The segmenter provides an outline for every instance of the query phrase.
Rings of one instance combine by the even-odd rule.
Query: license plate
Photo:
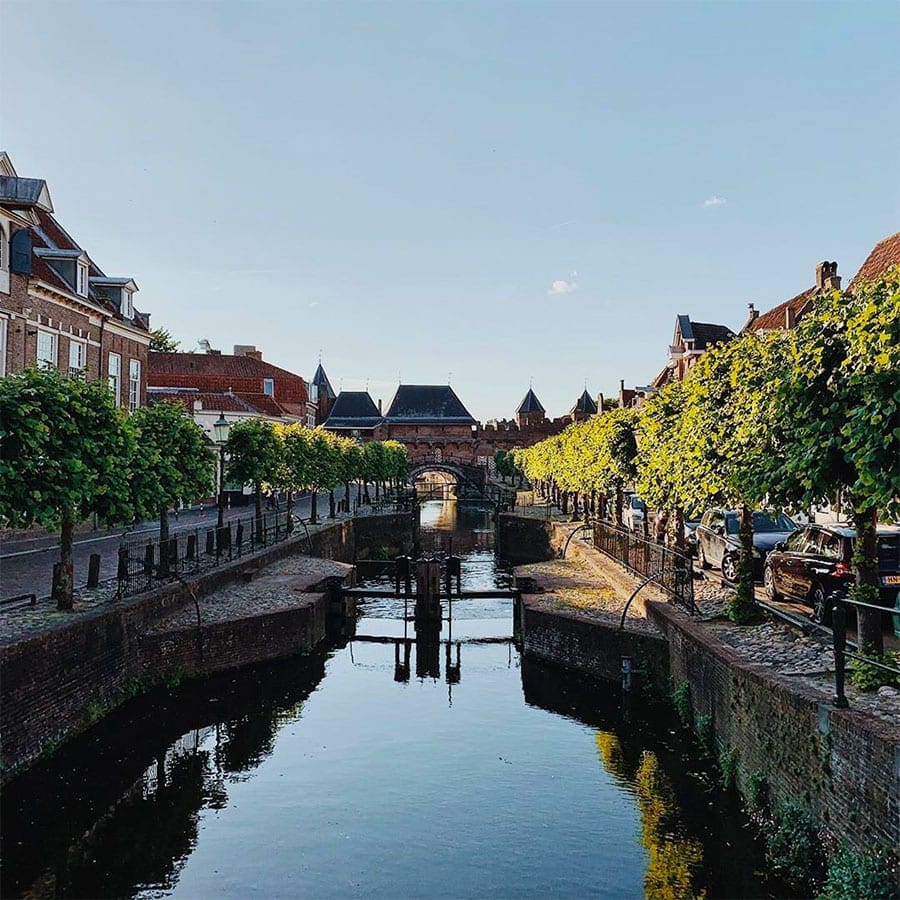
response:
[[[883,583],[887,585],[900,585],[900,574],[895,575],[891,575],[883,576]]]

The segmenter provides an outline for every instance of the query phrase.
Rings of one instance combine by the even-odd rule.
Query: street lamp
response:
[[[224,458],[225,448],[231,424],[224,416],[223,410],[218,420],[213,423],[214,442],[219,448],[219,470],[218,493],[218,512],[217,527],[222,529],[224,522]]]

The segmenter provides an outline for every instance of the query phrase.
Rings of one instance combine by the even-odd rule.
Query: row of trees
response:
[[[72,609],[74,578],[72,551],[76,524],[93,516],[106,526],[158,517],[161,541],[169,537],[168,512],[182,502],[210,496],[215,491],[217,456],[201,427],[194,423],[179,403],[161,403],[141,408],[129,416],[116,406],[106,383],[66,377],[53,367],[34,368],[0,379],[0,525],[17,529],[39,525],[60,532],[60,562],[51,592],[60,609]],[[324,432],[251,420],[234,426],[226,448],[228,477],[243,484],[251,483],[257,488],[257,521],[261,520],[261,490],[329,490],[333,516],[335,487],[359,480],[368,500],[368,484],[375,483],[377,499],[382,485],[404,478],[407,466],[406,448],[395,442],[360,446]],[[313,494],[313,519],[317,515]]]
[[[900,513],[900,267],[878,281],[855,289],[852,295],[836,291],[820,295],[795,330],[768,334],[751,333],[705,352],[684,382],[673,382],[651,396],[639,410],[618,410],[572,426],[563,434],[516,453],[516,460],[529,478],[567,507],[570,496],[591,506],[598,494],[616,493],[615,519],[621,525],[623,487],[631,483],[645,501],[659,511],[658,521],[673,526],[675,542],[683,541],[683,510],[719,505],[741,510],[739,579],[732,607],[733,617],[742,621],[755,614],[752,579],[752,509],[764,506],[807,510],[839,499],[850,512],[857,533],[853,600],[877,604],[878,588],[876,525],[880,515],[893,519]],[[859,609],[859,641],[868,653],[883,653],[879,613]]]
[[[381,491],[390,485],[398,488],[408,472],[408,456],[405,446],[395,441],[373,442],[364,444],[320,430],[311,430],[298,424],[284,425],[258,420],[245,420],[231,429],[226,447],[226,477],[237,482],[255,486],[257,527],[262,519],[261,497],[264,490],[284,491],[291,498],[297,491],[311,492],[311,521],[318,521],[317,494],[326,490],[329,494],[330,517],[335,515],[335,489],[344,485],[348,510],[353,481],[358,484],[358,499],[370,502],[369,486],[374,484],[375,500],[380,499]]]

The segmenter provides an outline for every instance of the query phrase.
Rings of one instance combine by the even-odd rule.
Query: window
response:
[[[123,288],[122,293],[122,300],[121,311],[123,316],[127,319],[132,319],[134,314],[133,311],[133,304],[132,293],[130,290]]]
[[[77,281],[76,286],[77,292],[80,296],[85,297],[88,295],[88,268],[86,264],[79,262],[77,265]]]
[[[114,353],[109,353],[108,368],[109,387],[114,396],[116,406],[121,405],[121,355]]]
[[[808,535],[808,529],[801,529],[791,535],[785,543],[786,545],[786,549],[792,552],[801,552],[806,543]]]
[[[86,364],[86,343],[72,339],[70,339],[69,350],[69,366],[70,370],[80,371],[84,369]]]
[[[57,362],[57,338],[55,334],[45,331],[39,330],[37,334],[37,362],[38,366],[56,366]]]
[[[8,327],[7,322],[7,318],[0,316],[0,377],[5,376],[6,370],[7,331]]]
[[[7,232],[3,224],[0,222],[0,292],[8,293],[10,289],[9,284],[9,268],[10,254],[7,239]]]
[[[263,378],[263,393],[269,396],[274,396],[274,380],[270,378]]]
[[[140,392],[141,364],[139,360],[130,360],[129,377],[129,411],[134,412],[140,405]]]
[[[826,532],[822,532],[822,539],[821,554],[825,557],[829,559],[841,560],[843,555],[843,546],[840,536]]]

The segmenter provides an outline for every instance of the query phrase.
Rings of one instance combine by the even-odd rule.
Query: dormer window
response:
[[[133,319],[134,315],[132,291],[123,287],[122,294],[121,312],[124,318],[129,319]]]
[[[274,380],[270,378],[263,378],[263,394],[270,396],[274,396]]]
[[[88,296],[88,268],[87,264],[79,261],[77,264],[76,285],[76,290],[79,296],[86,297]]]

